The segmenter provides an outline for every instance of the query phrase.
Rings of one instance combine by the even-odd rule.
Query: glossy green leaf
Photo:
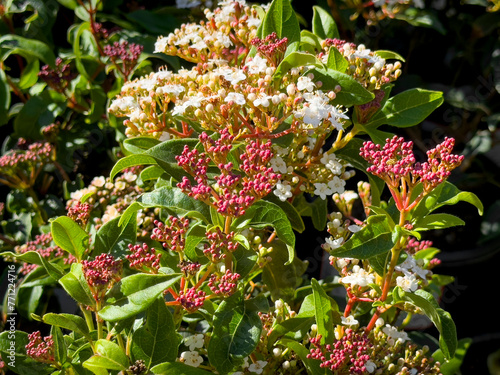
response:
[[[456,327],[449,313],[440,308],[433,295],[426,291],[421,289],[418,290],[414,293],[404,292],[400,287],[396,287],[393,292],[393,297],[394,303],[398,303],[400,301],[408,302],[422,309],[425,314],[434,324],[440,333],[439,342],[441,350],[445,358],[448,359],[453,358],[458,345]]]
[[[330,70],[331,69],[338,71],[342,73],[345,73],[349,65],[349,63],[345,58],[338,50],[338,49],[332,46],[329,51],[328,55],[327,66]]]
[[[156,165],[152,165],[143,169],[140,173],[139,178],[142,183],[152,180],[156,181],[157,180],[163,176],[165,172],[162,168]]]
[[[335,325],[341,323],[340,313],[336,302],[328,296],[317,280],[313,278],[311,280],[311,284],[313,292],[313,297],[315,312],[316,323],[318,327],[318,334],[322,336],[321,342],[329,344],[333,343],[335,339],[334,331]]]
[[[103,369],[125,371],[130,366],[128,358],[123,349],[112,341],[102,339],[95,342],[95,348],[96,354],[84,362],[83,361],[83,366],[98,375],[103,374]],[[104,373],[108,373],[106,370]]]
[[[330,373],[329,370],[320,367],[321,361],[309,358],[307,358],[307,355],[310,354],[310,351],[300,343],[296,341],[286,338],[279,341],[279,343],[285,346],[297,354],[300,359],[305,366],[309,375],[324,375]]]
[[[288,259],[285,264],[291,264],[295,256],[295,236],[291,225],[285,212],[277,205],[269,201],[260,200],[248,208],[245,214],[240,217],[233,222],[232,227],[236,227],[243,222],[250,220],[250,226],[256,228],[264,228],[269,226],[275,229],[278,238],[286,244],[288,251]]]
[[[55,360],[63,365],[66,361],[67,357],[67,350],[66,346],[64,342],[63,334],[61,330],[58,326],[52,326],[51,329],[51,334],[54,344],[54,346]]]
[[[280,82],[285,74],[295,67],[308,66],[312,65],[320,67],[323,65],[314,55],[308,53],[300,52],[292,52],[285,57],[278,66],[273,76],[274,82]]]
[[[335,103],[348,107],[355,105],[361,105],[373,100],[374,94],[367,90],[357,81],[352,77],[344,73],[331,69],[326,70],[314,68],[308,71],[308,73],[313,73],[315,82],[322,82],[321,90],[326,91],[335,90],[336,86],[341,86],[341,91],[336,94]]]
[[[10,107],[11,100],[10,87],[7,80],[7,76],[4,70],[0,68],[0,126],[6,124],[8,120],[8,114]]]
[[[93,253],[94,257],[103,253],[108,253],[114,256],[115,258],[124,259],[129,252],[128,247],[129,244],[135,244],[137,235],[137,227],[134,215],[127,223],[126,225],[120,226],[119,225],[120,218],[118,217],[106,222],[98,231],[95,238],[95,243]]]
[[[272,330],[270,335],[267,336],[268,350],[271,352],[277,341],[283,338],[287,338],[298,341],[302,340],[310,329],[312,325],[315,321],[315,317],[293,317],[275,325]]]
[[[365,124],[366,128],[371,127],[371,128],[379,126],[383,124],[398,127],[408,127],[416,125],[420,123],[426,118],[437,108],[442,104],[444,100],[442,92],[438,91],[426,90],[419,88],[407,90],[388,99],[384,106],[369,122]]]
[[[52,313],[48,313],[43,316],[43,322],[47,324],[69,330],[78,334],[85,336],[87,340],[92,341],[90,334],[89,329],[85,321],[82,317],[76,315],[64,313],[58,314]]]
[[[325,228],[327,223],[327,216],[328,212],[327,205],[327,200],[324,200],[317,197],[311,202],[307,200],[303,193],[294,199],[293,204],[297,211],[301,216],[311,217],[312,222],[315,229],[322,232]]]
[[[142,155],[152,157],[159,166],[164,169],[166,173],[178,181],[181,181],[183,176],[187,174],[186,173],[183,168],[178,165],[175,157],[181,154],[185,146],[188,146],[192,150],[198,143],[198,139],[191,139],[174,139],[163,142],[145,151]]]
[[[252,353],[259,342],[262,329],[262,324],[257,312],[248,309],[242,298],[241,293],[236,293],[221,303],[215,313],[213,323],[213,329],[212,336],[208,345],[207,351],[210,362],[217,370],[221,374],[228,374],[238,362],[237,359],[241,359]]]
[[[451,227],[465,225],[465,222],[461,219],[453,215],[442,213],[438,214],[431,214],[426,216],[422,218],[418,218],[415,223],[413,230],[418,231],[424,231],[434,229],[443,229]]]
[[[127,154],[139,154],[161,143],[162,142],[152,137],[142,136],[131,138],[123,140],[123,148]]]
[[[11,257],[16,259],[19,261],[28,262],[26,263],[35,264],[44,267],[48,275],[52,278],[52,282],[56,281],[65,274],[62,268],[56,264],[50,262],[45,258],[41,256],[39,252],[33,251],[28,251],[21,254],[10,252],[4,252],[0,253],[0,256],[7,257]]]
[[[184,251],[186,255],[190,260],[195,261],[198,257],[196,253],[196,248],[202,241],[206,239],[206,227],[199,224],[195,224],[189,228],[186,234]]]
[[[301,30],[300,41],[300,50],[306,52],[313,54],[317,54],[318,52],[322,50],[321,43],[321,38],[311,32],[312,31],[306,30]]]
[[[466,354],[473,340],[470,338],[465,338],[458,341],[457,346],[454,357],[450,359],[446,359],[441,349],[438,350],[432,354],[433,359],[441,363],[440,369],[440,373],[444,375],[455,375],[460,373],[460,369],[462,365]]]
[[[389,220],[386,215],[371,215],[367,221],[367,225],[358,232],[354,233],[348,241],[338,248],[330,251],[330,254],[336,257],[347,257],[361,259],[367,259],[382,254],[384,254],[391,250],[394,245],[392,234],[392,229],[389,224]]]
[[[90,290],[87,282],[83,274],[82,269],[82,265],[79,263],[73,263],[71,266],[71,271],[58,280],[59,282],[68,294],[79,303],[83,304],[85,306],[95,306],[95,301]]]
[[[119,159],[110,173],[110,178],[112,179],[119,173],[126,169],[134,166],[156,164],[156,160],[152,157],[147,155],[141,154],[133,154]]]
[[[123,279],[113,288],[118,291],[116,296],[112,296],[117,300],[106,306],[99,312],[99,316],[106,321],[114,322],[132,317],[142,311],[146,310],[163,292],[174,284],[179,280],[180,275],[174,274],[167,275],[163,274],[143,274],[141,273],[128,276]]]
[[[263,282],[270,291],[272,300],[282,299],[287,302],[291,303],[295,295],[295,290],[302,282],[302,276],[308,265],[296,257],[291,263],[286,262],[288,258],[286,246],[282,241],[274,240],[272,244],[273,249],[269,254],[271,261],[264,266],[262,277]]]
[[[290,0],[273,0],[267,11],[264,19],[263,19],[258,31],[259,38],[264,38],[274,32],[277,34],[278,38],[288,37],[288,46],[300,41],[300,26],[296,15],[292,7]]]
[[[312,29],[313,33],[324,39],[330,38],[331,39],[335,38],[339,38],[339,32],[336,24],[331,14],[324,9],[318,6],[313,6],[313,10]]]
[[[474,193],[460,191],[456,186],[447,181],[437,186],[432,192],[425,196],[412,213],[413,217],[423,217],[427,215],[431,212],[445,205],[453,205],[462,202],[466,202],[475,206],[478,210],[479,215],[482,215],[484,210],[483,205],[479,198]]]
[[[11,34],[0,37],[0,58],[3,62],[10,54],[18,54],[28,59],[31,57],[38,59],[49,65],[53,68],[55,67],[55,56],[52,49],[46,44],[38,40],[26,38],[19,35]]]
[[[161,363],[166,362],[174,362],[177,356],[180,343],[180,338],[177,332],[173,317],[162,298],[157,298],[149,307],[146,312],[146,324],[137,329],[132,336],[132,353],[134,360],[143,360],[148,369]]]
[[[89,235],[77,224],[70,218],[66,216],[60,216],[51,222],[51,231],[54,242],[62,249],[68,252],[78,259],[82,259],[82,256],[88,247],[89,241]]]
[[[163,375],[167,374],[184,375],[205,375],[214,374],[211,372],[209,372],[200,368],[193,367],[180,362],[168,362],[157,365],[151,369],[151,370],[154,375]]]
[[[306,229],[304,223],[300,214],[297,210],[296,207],[287,201],[281,201],[277,196],[273,194],[269,194],[264,200],[269,201],[275,204],[283,210],[286,214],[288,218],[293,229],[299,233],[301,233]]]
[[[374,54],[381,58],[388,60],[389,59],[393,59],[405,62],[405,59],[400,55],[392,51],[386,50],[378,50],[374,52]]]
[[[22,73],[19,83],[19,88],[23,90],[27,89],[33,86],[38,80],[38,74],[40,70],[40,64],[39,60],[35,58],[30,58],[32,59],[28,59],[28,63]]]

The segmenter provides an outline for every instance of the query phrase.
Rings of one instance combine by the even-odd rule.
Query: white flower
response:
[[[291,187],[287,182],[283,182],[283,184],[281,181],[276,184],[275,188],[274,193],[282,202],[286,201],[286,200],[294,195],[291,192]]]
[[[163,142],[164,141],[166,141],[170,139],[170,134],[168,132],[164,131],[165,132],[162,132],[159,138],[159,140]]]
[[[351,225],[347,228],[350,232],[355,233],[359,232],[362,228],[361,226],[356,225],[352,224],[354,225]]]
[[[304,91],[310,92],[314,90],[315,86],[315,85],[309,77],[305,76],[302,76],[298,78],[296,88],[300,91]]]
[[[155,43],[155,48],[154,53],[162,53],[167,49],[168,43],[168,39],[163,37],[159,37]]]
[[[190,351],[194,351],[194,349],[198,348],[202,348],[204,344],[204,335],[202,334],[196,334],[186,338],[184,341],[185,345],[188,346]]]
[[[359,198],[358,194],[353,191],[345,191],[342,195],[342,199],[347,203],[349,203],[353,201],[354,200]]]
[[[224,100],[226,102],[233,102],[236,104],[240,105],[244,105],[246,102],[244,95],[240,93],[230,92],[230,94],[229,92]]]
[[[329,194],[338,193],[340,194],[344,192],[344,187],[346,183],[345,180],[341,179],[337,176],[334,176],[332,180],[328,182],[328,187],[332,193]]]
[[[193,367],[197,367],[203,362],[203,358],[201,357],[197,351],[186,351],[181,353],[181,360],[182,358],[185,364]]]
[[[273,170],[273,171],[278,173],[285,174],[287,173],[287,166],[283,159],[279,156],[274,156],[270,161],[271,167]]]
[[[386,326],[381,330],[388,336],[389,342],[389,343],[394,344],[394,339],[395,339],[402,342],[409,340],[408,334],[406,332],[402,331],[401,332],[397,330],[398,329],[388,324],[386,324]]]
[[[267,108],[270,104],[270,100],[272,99],[272,96],[267,95],[263,94],[259,94],[255,100],[253,100],[253,105],[257,107],[260,106]]]
[[[253,372],[257,374],[261,374],[263,372],[263,368],[267,365],[267,361],[263,361],[259,360],[255,362],[257,363],[252,363],[248,368],[250,372]]]
[[[220,74],[228,81],[233,85],[234,85],[247,78],[245,74],[242,70],[238,69],[233,69],[226,67],[220,69]]]
[[[352,326],[357,325],[360,323],[351,315],[347,316],[349,317],[345,317],[343,316],[341,317],[342,323],[343,325],[348,326]]]
[[[396,282],[398,286],[402,288],[405,292],[413,292],[417,290],[418,288],[418,282],[415,276],[413,275],[406,275],[404,276],[399,276],[396,278]]]
[[[358,285],[362,287],[366,286],[371,283],[373,283],[375,279],[374,275],[369,273],[365,270],[357,265],[353,267],[351,274],[340,279],[341,282],[345,284],[349,284],[353,286]]]
[[[91,181],[91,185],[95,186],[96,187],[103,187],[105,185],[106,181],[105,177],[104,176],[101,176],[97,177],[93,177],[95,178]]]
[[[263,58],[258,55],[255,55],[252,60],[246,62],[245,65],[247,67],[250,74],[255,74],[264,73],[268,67],[267,60]]]
[[[327,238],[325,238],[325,244],[323,245],[323,249],[326,251],[333,250],[339,248],[343,243],[344,239],[341,237],[337,239],[334,239],[331,237]]]
[[[418,276],[423,279],[426,279],[426,277],[429,272],[429,270],[422,269],[422,268],[418,266],[416,260],[410,255],[408,255],[404,262],[399,265],[395,267],[395,270],[403,273],[406,275],[410,275],[411,273],[412,272]]]
[[[119,216],[120,214],[114,205],[110,205],[108,206],[107,206],[106,210],[103,216],[102,217],[102,222],[105,223]]]
[[[367,372],[372,373],[377,369],[377,367],[375,363],[373,361],[369,360],[365,362],[364,366]]]
[[[329,186],[327,184],[323,183],[314,183],[315,189],[314,193],[315,195],[319,195],[322,200],[326,199],[326,196],[329,195],[333,194],[333,192]]]

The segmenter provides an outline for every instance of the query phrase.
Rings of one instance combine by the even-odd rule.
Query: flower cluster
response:
[[[215,227],[214,229],[207,231],[206,236],[208,242],[205,246],[203,252],[206,257],[213,263],[217,263],[226,258],[226,255],[236,250],[238,246],[238,242],[234,241],[234,237],[235,233],[231,232],[227,234],[222,231],[219,227]]]
[[[48,65],[44,65],[38,75],[49,86],[56,91],[63,94],[68,87],[71,81],[75,78],[77,74],[73,73],[69,64],[64,64],[63,60],[59,57],[57,57],[55,63],[55,68],[52,68]]]
[[[95,257],[95,259],[91,261],[87,260],[82,261],[82,268],[84,276],[89,286],[93,296],[96,301],[101,301],[108,289],[110,289],[114,283],[118,282],[121,278],[122,268],[122,260],[116,260],[111,254],[102,254]]]
[[[126,40],[121,42],[115,42],[111,45],[106,45],[103,50],[104,54],[110,58],[110,59],[125,79],[126,79],[130,76],[137,64],[140,56],[144,48],[143,46],[138,44],[133,43],[129,44]]]
[[[27,356],[28,356],[39,362],[50,364],[55,363],[55,353],[54,342],[52,336],[47,336],[42,339],[40,331],[36,331],[28,335],[28,343],[25,347]]]
[[[278,66],[279,62],[282,60],[287,48],[288,40],[286,37],[281,39],[278,38],[276,33],[274,32],[267,36],[263,39],[257,38],[252,39],[250,42],[251,45],[255,46],[259,53],[267,58],[271,66]]]
[[[43,166],[54,160],[54,148],[49,142],[38,141],[31,144],[27,145],[25,140],[21,138],[18,142],[18,148],[7,153],[0,157],[0,182],[12,188],[20,189],[24,190],[29,188],[34,185],[38,176],[42,170]]]
[[[395,136],[391,139],[387,139],[385,144],[382,148],[370,141],[364,142],[359,154],[372,165],[366,170],[379,177],[386,182],[399,210],[406,211],[416,206],[423,197],[448,178],[452,170],[459,166],[463,160],[463,156],[451,154],[455,141],[451,138],[446,138],[443,142],[427,152],[428,162],[418,163],[413,153],[413,145],[411,141],[405,142],[403,138]],[[424,191],[415,198],[411,196],[412,191],[421,182]]]
[[[145,272],[157,273],[160,267],[161,254],[156,252],[155,248],[150,248],[147,244],[143,243],[142,246],[137,244],[135,245],[129,244],[128,247],[132,254],[126,255],[126,259],[130,261],[130,267]]]
[[[425,8],[424,0],[371,0],[367,1],[343,0],[344,6],[352,10],[351,20],[355,20],[361,15],[366,20],[368,25],[375,25],[387,18],[397,18],[397,16],[412,8],[416,8],[421,9]]]
[[[226,273],[221,276],[213,273],[209,280],[208,285],[210,289],[215,295],[219,296],[228,297],[234,293],[237,289],[237,283],[240,277],[240,275],[236,273],[232,273],[230,270],[226,270]]]
[[[67,216],[77,223],[83,228],[85,228],[90,218],[92,207],[89,203],[81,203],[77,201],[72,204],[74,205],[67,207]]]
[[[186,290],[181,290],[177,296],[176,300],[187,312],[192,313],[196,311],[203,306],[206,297],[206,293],[202,290],[193,287]]]
[[[174,252],[183,253],[185,246],[185,236],[190,222],[188,218],[179,218],[171,216],[167,220],[166,224],[158,220],[154,220],[155,227],[151,236],[152,240],[158,241],[163,243],[163,247],[169,249]]]

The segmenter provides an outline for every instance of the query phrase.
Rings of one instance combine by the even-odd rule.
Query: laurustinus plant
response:
[[[454,140],[448,137],[427,152],[427,161],[415,156],[412,143],[397,135],[399,129],[419,124],[443,102],[442,93],[415,88],[392,95],[391,91],[402,72],[403,59],[394,51],[373,51],[340,38],[333,18],[323,9],[315,6],[311,30],[301,29],[289,0],[275,0],[268,5],[251,6],[243,0],[225,0],[205,10],[203,22],[185,24],[155,42],[156,52],[186,60],[186,68],[171,70],[165,67],[137,79],[129,79],[142,49],[136,45],[118,41],[102,49],[124,80],[119,94],[109,103],[107,115],[114,122],[122,121],[125,137],[121,142],[121,155],[108,176],[96,176],[86,187],[72,192],[66,201],[66,215],[48,218],[49,223],[34,240],[0,255],[15,266],[19,289],[45,293],[62,288],[74,301],[77,313],[50,311],[27,316],[41,324],[40,332],[6,331],[0,334],[0,351],[7,370],[20,374],[213,374],[454,374],[462,361],[454,355],[465,350],[468,341],[458,340],[453,317],[439,305],[441,290],[453,278],[434,273],[439,252],[425,236],[425,232],[466,224],[461,218],[445,213],[445,206],[464,202],[474,205],[481,215],[483,207],[476,195],[461,191],[447,180],[464,159],[453,152]],[[336,277],[317,280],[306,275],[307,264],[296,257],[295,233],[307,232],[304,217],[326,235],[322,248]],[[9,157],[1,178],[14,185],[26,181],[14,167],[23,162],[33,174],[51,153],[50,148],[45,151],[18,150]],[[42,73],[60,91],[66,90],[67,68],[58,63],[56,71]],[[435,335],[407,331],[417,315],[423,315],[435,326]]]

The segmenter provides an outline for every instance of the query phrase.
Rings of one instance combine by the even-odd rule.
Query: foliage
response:
[[[310,30],[303,28],[289,0],[275,0],[270,4],[250,7],[243,1],[225,1],[194,16],[205,20],[166,26],[162,18],[169,8],[153,12],[141,9],[116,17],[112,2],[59,1],[52,7],[33,2],[23,8],[8,1],[0,10],[10,33],[0,39],[2,62],[0,95],[7,125],[14,131],[5,144],[0,181],[8,187],[1,254],[9,263],[9,280],[17,279],[15,298],[5,294],[4,316],[15,310],[26,319],[41,322],[47,334],[6,329],[0,336],[0,350],[5,368],[16,373],[125,374],[162,373],[206,374],[384,373],[455,374],[469,343],[458,339],[453,318],[438,303],[442,289],[452,279],[433,273],[439,251],[421,237],[423,232],[466,225],[461,219],[442,210],[464,201],[483,213],[483,205],[475,194],[460,190],[447,179],[465,158],[452,153],[455,139],[447,138],[427,151],[427,160],[416,160],[411,143],[394,134],[421,123],[445,101],[440,91],[412,88],[392,95],[392,89],[402,74],[403,57],[386,49],[377,51],[340,39],[338,24],[326,9],[315,6]],[[310,217],[315,229],[329,232],[323,247],[338,275],[334,280],[318,280],[306,274],[307,265],[296,256],[296,234],[307,230],[305,217]],[[94,133],[103,136],[95,147],[101,158],[114,147],[116,157],[103,176],[93,173],[85,178],[76,173],[84,166],[74,158]],[[52,34],[33,34],[42,21],[54,24],[59,8],[80,20],[68,27],[69,48],[53,52]],[[404,330],[416,315],[425,315],[436,328],[439,349],[420,345]],[[47,311],[48,300],[42,297],[62,289],[74,301],[78,313]],[[15,14],[35,11],[20,35],[15,31]],[[104,29],[104,21],[122,28],[116,32]],[[170,65],[158,69],[153,63],[159,59]],[[343,295],[333,299],[332,289]],[[363,171],[364,182],[354,170]]]

